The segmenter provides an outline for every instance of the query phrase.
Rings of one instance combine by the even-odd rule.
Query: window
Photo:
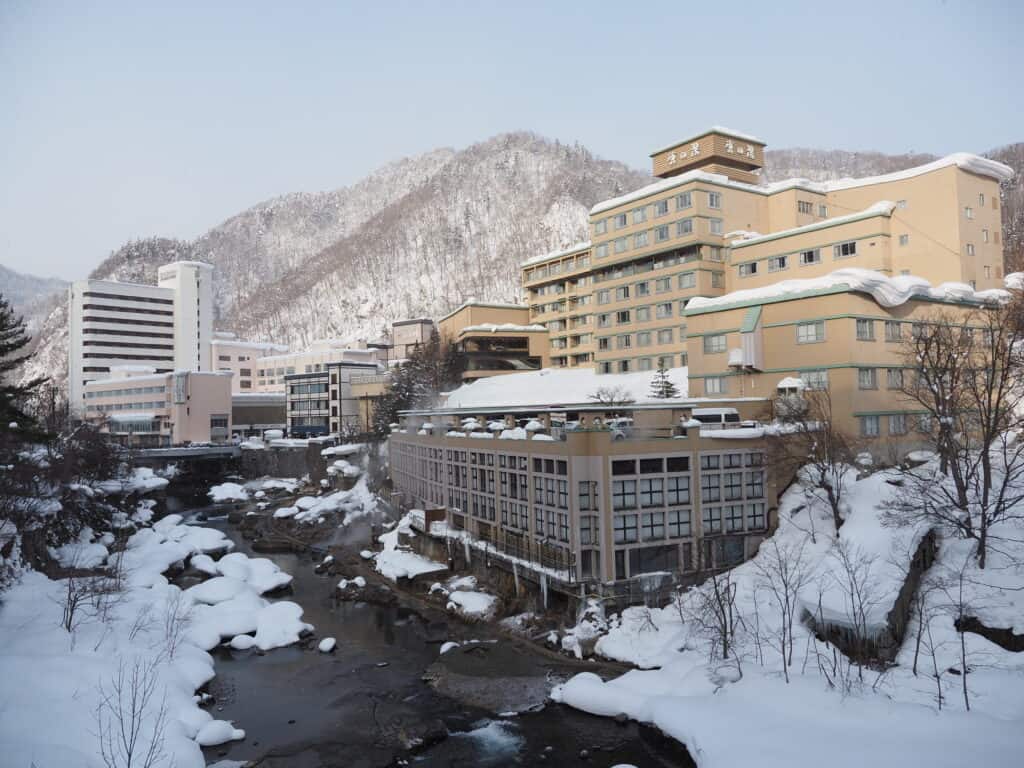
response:
[[[684,192],[676,196],[676,210],[683,210],[692,207],[692,193],[688,192]]]
[[[657,332],[657,342],[659,345],[670,344],[674,341],[674,331],[671,327],[666,329],[662,329]]]
[[[650,283],[646,281],[644,282],[636,283],[635,290],[637,297],[646,296],[650,294]],[[628,293],[627,296],[628,299]]]
[[[667,502],[670,506],[677,505],[685,505],[690,503],[690,480],[688,476],[676,476],[667,478]]]
[[[632,336],[629,334],[625,334],[617,337],[616,341],[616,345],[617,349],[627,349],[631,348],[632,344]]]
[[[859,389],[877,389],[877,380],[876,369],[872,368],[858,368],[858,385]]]
[[[907,246],[909,242],[909,234],[900,234],[898,241],[900,246]]]
[[[610,290],[606,289],[602,289],[597,292],[597,304],[606,304],[610,302],[611,295]]]
[[[885,321],[885,338],[886,342],[902,342],[902,324],[898,321]]]
[[[801,252],[800,257],[800,265],[812,265],[821,263],[820,249],[814,249]]]
[[[628,360],[619,361],[618,368],[619,373],[627,373],[631,371],[631,362]]]
[[[724,474],[724,500],[736,500],[742,498],[742,472],[729,472]]]
[[[616,230],[624,228],[628,225],[627,214],[623,213],[619,213],[613,217],[614,222],[614,226]]]
[[[702,529],[704,533],[720,533],[722,529],[721,508],[715,507],[704,507],[702,511]]]
[[[608,313],[602,313],[597,315],[598,321],[598,327],[609,327],[611,324],[611,315]]]
[[[660,217],[668,214],[669,210],[669,203],[667,199],[655,202],[654,207],[654,217]]]
[[[655,281],[655,290],[659,293],[669,291],[671,290],[671,278],[667,277],[663,278],[660,278]]]
[[[726,334],[717,334],[713,335],[707,335],[703,337],[703,348],[705,354],[713,354],[725,352],[727,343],[727,339]]]
[[[904,379],[903,374],[903,370],[899,368],[889,368],[887,371],[887,388],[898,390],[903,388]]]
[[[813,215],[813,203],[809,201],[798,201],[798,213],[802,214]]]
[[[820,321],[803,322],[797,324],[797,344],[824,342],[825,338],[825,332],[824,321]]]
[[[646,222],[646,207],[641,207],[633,210],[632,213],[632,220],[633,224],[638,224]]]
[[[676,236],[681,237],[693,233],[693,220],[689,218],[680,220],[676,224]]]
[[[599,369],[600,373],[604,374],[608,374],[612,373],[612,363],[605,361],[601,361],[599,364]],[[607,341],[605,338],[601,341]]]
[[[582,511],[589,511],[597,508],[596,489],[596,483],[593,483],[593,494],[591,494],[592,485],[591,481],[579,481],[578,486],[579,509]]]
[[[673,309],[673,304],[670,302],[656,304],[656,310],[655,314],[657,319],[663,319],[672,317]]]
[[[788,264],[788,256],[778,256],[769,258],[768,263],[768,272],[775,272],[787,269]]]
[[[616,323],[621,325],[622,324],[627,324],[631,322],[631,314],[630,310],[621,310],[616,312]]]
[[[723,254],[722,256],[723,250],[720,246],[709,246],[707,250],[708,255],[708,259],[711,261],[720,262],[724,261]]]
[[[907,433],[906,414],[893,414],[889,416],[889,433],[892,435],[903,435]]]
[[[709,233],[717,235],[721,235],[723,231],[723,224],[722,219],[714,218],[709,219]]]
[[[640,480],[640,501],[642,507],[659,507],[664,505],[663,479],[659,478],[644,478]]]
[[[620,286],[615,289],[615,297],[616,301],[620,301],[624,300],[629,299],[630,295],[630,290],[629,286]]]
[[[856,339],[862,341],[875,341],[874,321],[869,319],[856,319]]]
[[[637,541],[637,515],[622,515],[614,517],[614,534],[613,538],[615,543],[629,543]]]
[[[607,231],[607,219],[602,219],[594,223],[594,231],[596,235],[604,235]]]
[[[979,193],[978,199],[979,201],[979,208],[983,208],[985,204],[985,196],[983,193]]]
[[[819,216],[822,218],[827,218],[828,214],[828,207],[824,204],[819,204]]]
[[[641,371],[651,371],[653,368],[653,362],[651,358],[640,358],[638,362],[638,369]]]
[[[902,199],[897,201],[897,208],[900,209],[906,209],[908,206],[907,201],[906,199]]]
[[[760,498],[764,496],[764,472],[760,470],[751,471],[746,474],[746,492],[747,498]]]
[[[705,379],[705,394],[710,395],[721,395],[727,393],[726,377],[717,376],[719,377],[711,376],[706,378]]]
[[[631,509],[636,508],[636,480],[617,480],[612,482],[612,493],[613,509],[617,510],[624,509]]]
[[[716,209],[721,209],[722,198],[721,193],[717,192],[708,192],[708,204],[709,208]]]
[[[974,244],[970,243],[966,243],[966,252],[967,256],[971,257],[975,256],[975,249]]]
[[[626,251],[628,247],[628,242],[627,238],[623,237],[615,240],[614,243],[614,250],[616,254],[622,253]]]
[[[219,355],[218,358],[219,361],[228,362],[232,361],[230,355]]]
[[[663,242],[668,240],[670,236],[669,225],[659,225],[655,230],[655,238],[656,242]]]
[[[664,524],[665,516],[664,512],[643,513],[641,519],[643,540],[663,539],[665,536],[665,526]]]
[[[639,307],[635,310],[636,312],[636,322],[645,322],[650,320],[650,307]]]
[[[747,526],[748,530],[757,530],[762,529],[766,526],[765,515],[765,505],[762,503],[747,504]]]
[[[608,253],[608,243],[603,243],[596,246],[595,253],[596,257],[599,258],[607,257]]]
[[[743,506],[739,504],[728,505],[724,508],[725,512],[725,529],[729,532],[737,532],[743,530]]]
[[[965,218],[969,220],[973,220],[974,216],[973,208],[968,206],[967,205],[964,209]]]
[[[642,347],[649,346],[651,342],[651,331],[642,331],[637,333],[637,346]]]
[[[866,437],[877,437],[879,433],[879,416],[860,416],[860,428],[861,436]]]
[[[678,276],[678,287],[681,289],[690,289],[696,287],[696,272],[686,272],[688,273],[683,273]]]
[[[982,232],[982,238],[984,243],[988,243],[989,241],[989,230],[987,229],[983,229]]]
[[[691,536],[691,516],[689,510],[669,510],[667,514],[668,533],[669,538],[679,538]]]
[[[828,389],[828,376],[826,370],[813,370],[811,371],[805,371],[800,374],[800,378],[804,381],[807,390],[816,391],[824,391]]]
[[[855,241],[850,241],[838,244],[833,246],[833,254],[835,259],[845,258],[855,256],[857,252],[857,245]]]
[[[720,272],[711,272],[711,286],[714,288],[724,288],[725,286],[724,273]]]
[[[739,265],[739,276],[744,277],[757,274],[758,268],[758,262],[751,262]]]
[[[626,460],[612,460],[612,474],[616,476],[636,474],[636,462],[632,459]]]
[[[991,279],[991,266],[987,265],[986,264],[983,268],[985,278],[987,279]]]
[[[640,248],[648,245],[648,232],[646,231],[635,233],[634,238],[634,248]]]

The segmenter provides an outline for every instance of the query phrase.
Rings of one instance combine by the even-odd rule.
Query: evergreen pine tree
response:
[[[652,380],[650,394],[651,398],[664,399],[678,398],[680,394],[677,386],[670,379],[663,360],[659,360],[659,366]]]
[[[25,352],[30,341],[23,319],[15,315],[8,301],[0,294],[0,432],[6,435],[5,443],[16,433],[20,434],[13,442],[20,442],[38,432],[37,420],[27,412],[26,406],[29,399],[36,395],[46,378],[39,377],[23,384],[14,384],[14,374],[17,368],[31,356]]]

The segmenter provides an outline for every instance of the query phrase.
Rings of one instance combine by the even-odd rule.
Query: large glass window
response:
[[[687,476],[671,476],[667,478],[667,503],[670,505],[684,505],[690,503],[690,478]]]
[[[637,507],[636,488],[636,480],[617,480],[612,482],[612,491],[613,509],[633,509]]]
[[[661,478],[644,478],[640,480],[640,498],[642,507],[650,507],[663,506],[664,502],[663,481]]]
[[[637,541],[637,515],[618,515],[613,517],[613,537],[615,543],[629,543]]]
[[[664,512],[652,512],[650,513],[645,513],[641,516],[642,530],[642,536],[644,540],[663,539],[665,536]]]
[[[707,335],[703,337],[703,349],[705,354],[709,354],[722,353],[726,351],[727,341],[726,334],[716,334],[712,335]]]
[[[720,507],[708,507],[706,506],[702,508],[702,530],[704,534],[720,533],[722,530],[722,511]]]
[[[821,342],[825,340],[825,332],[824,321],[812,321],[797,323],[797,342],[801,344]]]
[[[680,510],[669,510],[667,514],[668,534],[669,538],[676,538],[687,537],[691,535],[691,512],[688,510]]]

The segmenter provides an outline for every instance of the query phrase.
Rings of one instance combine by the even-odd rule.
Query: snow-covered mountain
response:
[[[44,278],[14,270],[0,265],[0,292],[11,304],[16,313],[24,317],[31,333],[34,332],[52,310],[55,303],[62,297],[67,286],[66,282],[57,278]]]
[[[391,163],[352,186],[325,192],[291,194],[263,202],[225,221],[195,241],[150,239],[131,242],[113,253],[92,273],[92,277],[155,283],[157,266],[178,259],[198,259],[216,266],[217,327],[251,337],[302,346],[318,338],[368,339],[377,337],[394,319],[443,315],[468,298],[512,301],[520,299],[519,265],[524,259],[580,241],[586,236],[587,210],[596,202],[642,186],[651,178],[618,162],[601,160],[579,145],[565,145],[524,131],[500,135],[462,150],[441,149]],[[870,175],[902,169],[934,159],[931,155],[800,149],[768,151],[766,180],[800,176],[817,179]],[[1003,188],[1007,254],[1021,253],[1024,230],[1024,144],[1014,144],[987,154],[1018,169],[1018,175]],[[48,374],[61,384],[66,376],[66,306],[56,303],[38,334],[38,350],[25,375]]]

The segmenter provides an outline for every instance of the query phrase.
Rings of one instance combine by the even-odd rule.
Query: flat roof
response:
[[[469,300],[464,302],[455,309],[442,317],[440,321],[446,320],[464,309],[474,307],[478,307],[502,309],[510,309],[529,310],[529,306],[524,304],[516,304],[496,302],[486,302],[474,300]]]

